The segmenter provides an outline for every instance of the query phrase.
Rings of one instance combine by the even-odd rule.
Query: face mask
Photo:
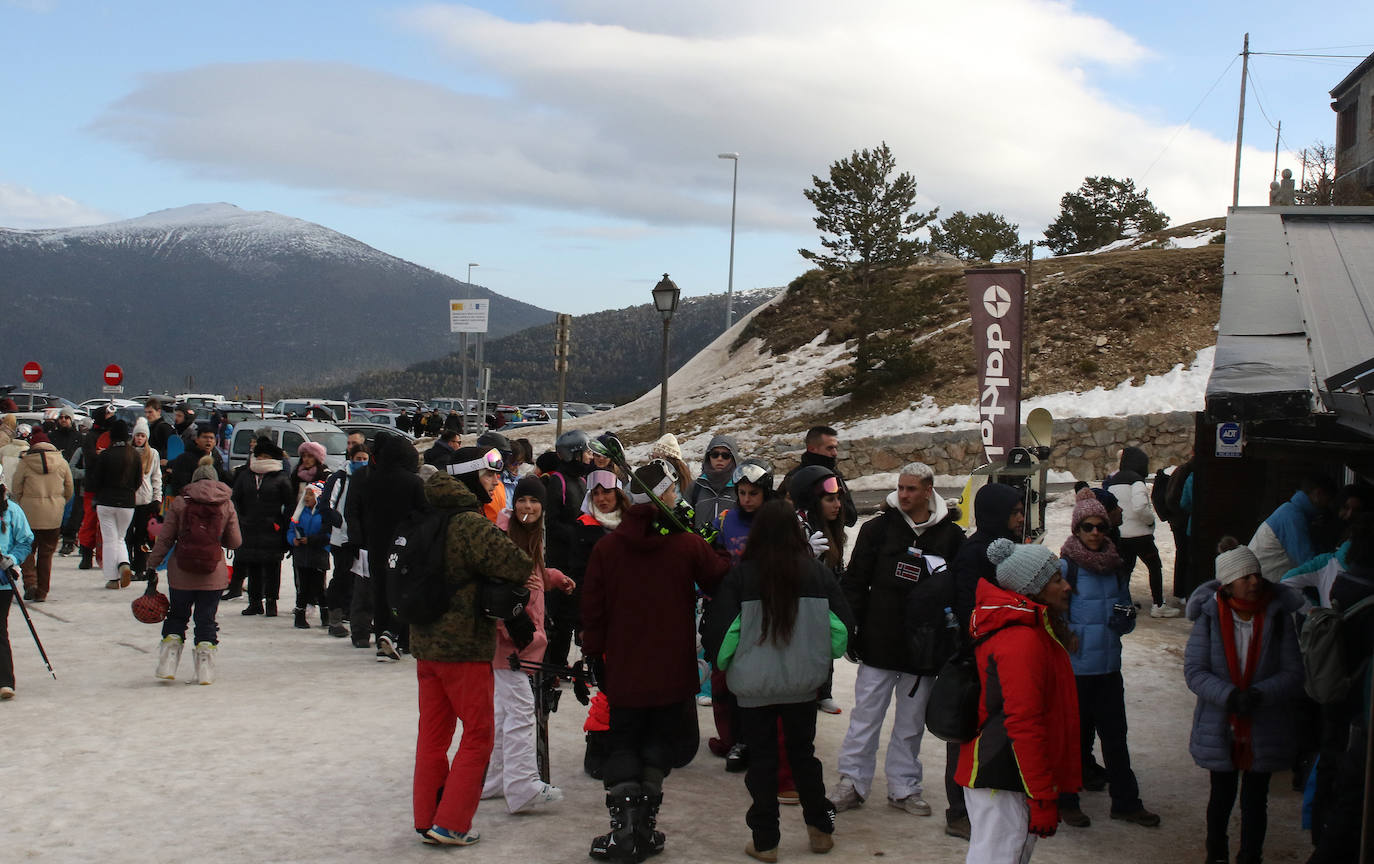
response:
[[[350,475],[354,474],[361,468],[366,466],[369,463],[365,461],[353,461],[349,463],[348,471]]]

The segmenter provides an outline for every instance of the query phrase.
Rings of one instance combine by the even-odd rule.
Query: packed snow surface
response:
[[[473,824],[482,837],[476,849],[437,849],[421,845],[411,823],[411,782],[417,714],[414,661],[386,664],[319,629],[292,629],[290,564],[284,578],[283,618],[242,617],[243,599],[221,604],[218,680],[210,687],[184,683],[192,667],[189,648],[173,683],[153,679],[159,628],[138,623],[128,609],[137,588],[106,591],[100,571],[78,571],[75,556],[57,559],[49,602],[29,608],[59,678],[49,679],[17,608],[7,618],[17,677],[17,697],[0,705],[6,744],[1,762],[0,844],[5,862],[140,864],[172,860],[237,864],[268,862],[434,862],[440,858],[516,864],[586,861],[589,842],[608,826],[603,787],[582,772],[584,710],[566,689],[550,724],[553,781],[568,797],[527,814],[509,816],[502,800],[482,801]],[[1086,831],[1061,825],[1057,836],[1037,843],[1035,860],[1065,864],[1168,864],[1201,860],[1207,776],[1186,754],[1194,698],[1184,685],[1181,656],[1190,627],[1187,621],[1144,618],[1125,640],[1124,673],[1132,759],[1145,805],[1162,815],[1162,828],[1146,829],[1109,819],[1107,793],[1085,793],[1082,807],[1094,821]],[[660,826],[669,837],[662,861],[691,864],[745,861],[747,795],[742,775],[728,774],[704,744],[712,733],[712,710],[700,708],[701,745],[695,761],[667,777]],[[885,804],[884,734],[871,801],[838,817],[832,863],[881,861],[963,862],[968,845],[943,833],[945,744],[927,734],[921,744],[925,797],[936,813],[927,819],[898,812]],[[1298,825],[1301,802],[1284,771],[1271,784],[1266,862],[1302,862],[1310,848]],[[833,691],[845,713],[817,716],[816,746],[828,789],[837,781],[835,760],[851,715],[856,665],[838,660]],[[782,860],[811,861],[799,807],[782,807]],[[1057,550],[1067,531],[1069,503],[1065,494],[1050,504],[1050,548]],[[1149,599],[1143,564],[1132,585],[1137,603]],[[1158,536],[1167,573],[1174,551],[1166,530]]]

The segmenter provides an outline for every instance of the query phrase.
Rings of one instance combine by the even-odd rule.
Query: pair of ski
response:
[[[659,509],[672,528],[677,531],[688,532],[693,529],[683,523],[674,509],[663,502],[654,491],[631,470],[625,455],[623,446],[616,436],[609,432],[597,438],[589,440],[588,448],[593,453],[610,459],[629,479],[630,484],[648,496]],[[680,484],[687,478],[678,478]]]

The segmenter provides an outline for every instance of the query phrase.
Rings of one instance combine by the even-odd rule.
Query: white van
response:
[[[285,451],[294,466],[299,448],[307,440],[323,445],[326,452],[326,465],[332,471],[340,470],[346,463],[347,434],[332,423],[309,420],[267,420],[255,419],[241,421],[236,427],[230,444],[229,463],[231,471],[248,462],[255,439],[264,435],[270,438]]]
[[[323,408],[329,411],[336,421],[348,420],[349,414],[349,406],[345,401],[307,398],[280,399],[273,405],[272,412],[286,416],[294,416],[302,418],[319,419],[318,417],[310,417],[309,413],[310,409],[317,407]]]

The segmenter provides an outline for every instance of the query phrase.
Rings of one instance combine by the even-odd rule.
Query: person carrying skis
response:
[[[619,526],[594,547],[588,564],[584,589],[582,647],[610,704],[610,727],[602,776],[610,818],[610,831],[593,839],[590,857],[608,860],[638,860],[662,850],[666,837],[655,827],[663,795],[662,786],[684,731],[684,707],[694,712],[693,698],[699,685],[696,655],[695,609],[697,585],[709,594],[717,588],[729,567],[729,558],[696,534],[661,527],[667,515],[656,503],[636,503],[626,512]],[[651,489],[667,508],[677,497],[661,463],[654,463],[636,470],[631,489]]]

